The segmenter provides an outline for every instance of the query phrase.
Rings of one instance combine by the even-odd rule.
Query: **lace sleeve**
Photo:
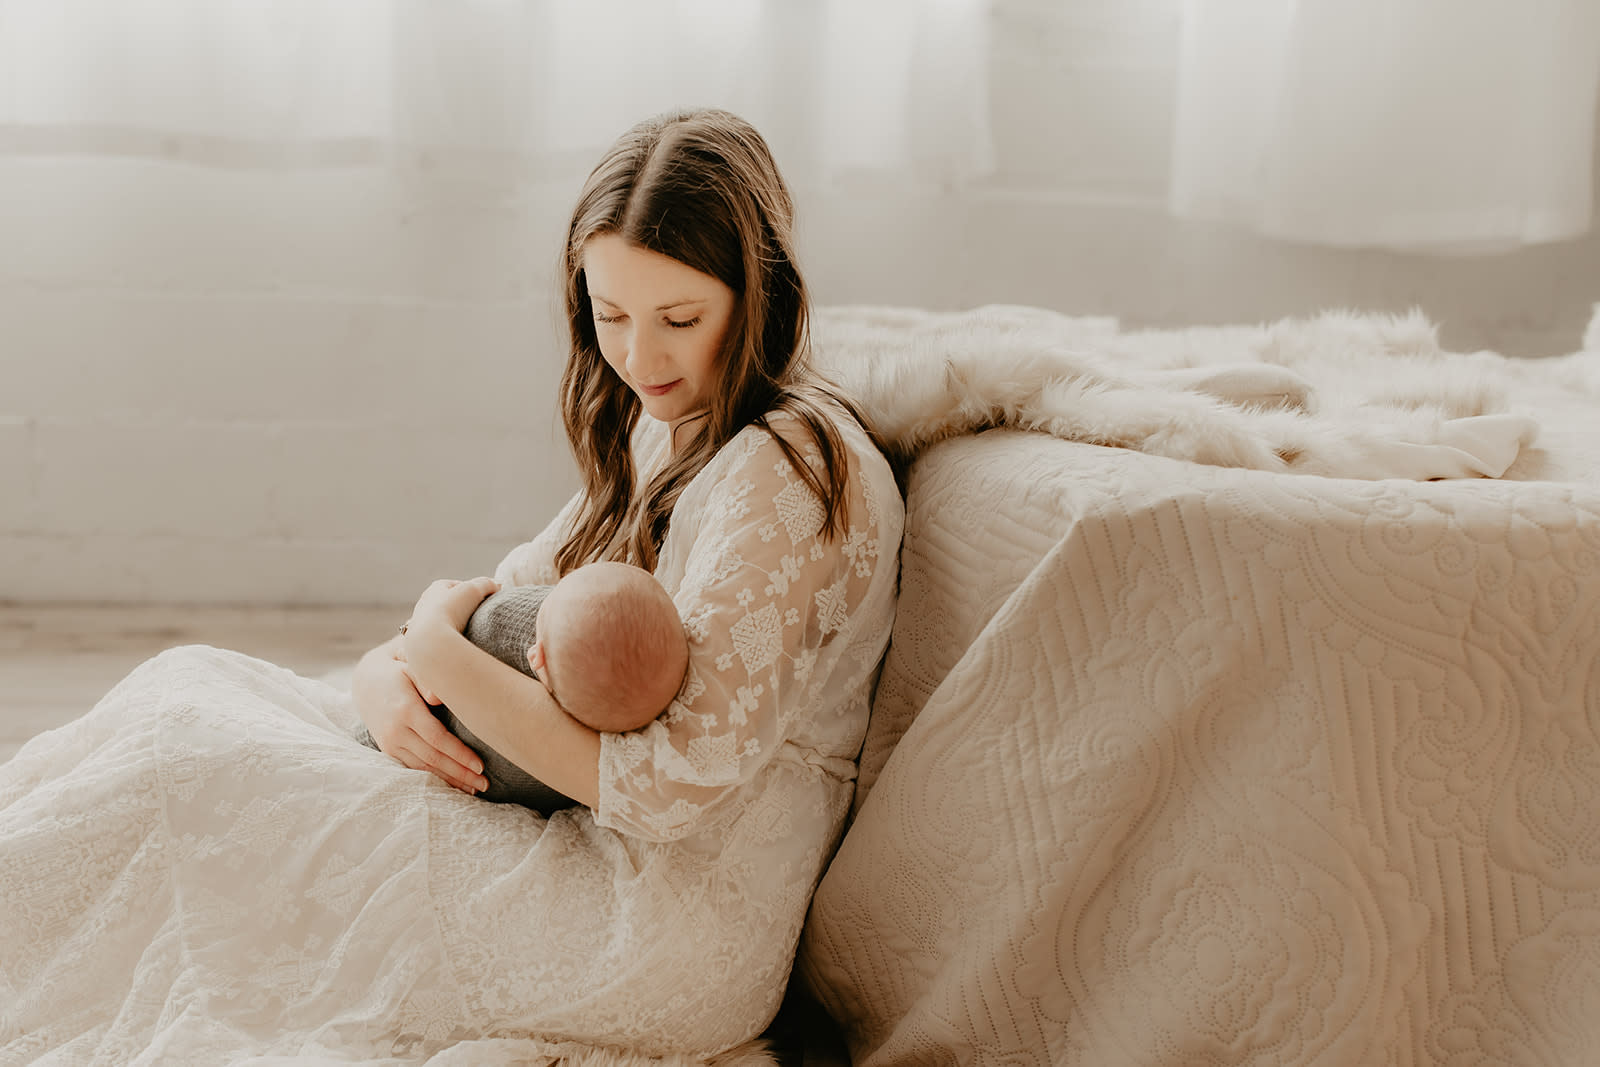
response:
[[[531,540],[511,550],[496,567],[493,577],[504,586],[553,584],[557,579],[555,556],[582,501],[583,495],[581,489],[562,508],[551,522]]]
[[[647,840],[670,841],[707,828],[719,818],[723,803],[772,759],[791,731],[796,717],[810,708],[849,641],[856,608],[865,597],[877,559],[877,529],[853,460],[849,485],[847,527],[831,540],[822,538],[823,507],[766,432],[752,429],[729,443],[707,492],[681,497],[678,511],[693,505],[698,514],[674,518],[674,537],[681,521],[691,532],[676,600],[692,643],[689,671],[681,695],[658,720],[638,732],[602,735],[598,823]],[[802,454],[815,463],[817,456],[802,444]]]

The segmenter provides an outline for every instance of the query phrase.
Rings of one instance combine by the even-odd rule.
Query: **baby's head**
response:
[[[590,563],[569,573],[552,588],[537,616],[535,641],[528,658],[559,703],[572,716],[601,732],[625,732],[647,725],[667,706],[680,690],[688,664],[687,638],[674,603],[659,582],[644,569],[619,562]]]

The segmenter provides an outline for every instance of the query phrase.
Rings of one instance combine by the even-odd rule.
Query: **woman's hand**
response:
[[[446,625],[458,634],[464,631],[473,613],[486,597],[499,590],[500,584],[490,577],[480,577],[467,581],[459,581],[442,579],[434,582],[427,588],[417,602],[407,626]]]
[[[351,684],[356,708],[378,748],[411,769],[427,769],[448,783],[471,794],[487,788],[488,782],[481,775],[482,763],[466,744],[456,737],[433,715],[421,687],[416,684],[400,654],[399,637],[367,654],[358,665]]]

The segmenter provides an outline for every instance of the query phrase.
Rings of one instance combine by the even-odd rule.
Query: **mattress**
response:
[[[796,968],[804,987],[842,1024],[856,1064],[1600,1063],[1600,437],[1600,355],[1568,357],[1562,373],[1597,390],[1545,390],[1531,373],[1525,398],[1544,424],[1541,443],[1501,480],[1361,481],[1221,468],[1009,430],[962,436],[926,451],[909,472],[900,610],[875,700],[852,823],[815,897]]]

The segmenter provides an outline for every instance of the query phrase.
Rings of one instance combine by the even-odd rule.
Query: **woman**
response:
[[[626,133],[591,174],[572,217],[565,254],[571,351],[562,384],[562,412],[585,486],[543,533],[499,564],[500,582],[548,582],[590,560],[620,559],[651,569],[672,594],[691,640],[691,663],[681,694],[643,731],[599,735],[564,714],[541,685],[474,648],[460,630],[493,581],[435,582],[420,598],[403,633],[361,660],[350,697],[262,662],[207,648],[174,649],[139,667],[81,721],[31,742],[0,774],[0,1061],[30,1060],[52,1049],[65,1059],[236,1059],[248,1053],[422,1058],[469,1039],[474,1062],[489,1062],[524,1036],[700,1054],[730,1047],[761,1031],[779,1003],[808,900],[845,818],[872,678],[889,636],[903,511],[890,470],[856,415],[806,370],[806,292],[792,256],[791,199],[758,133],[728,113],[704,111],[653,119]],[[476,800],[474,757],[429,714],[418,689],[434,694],[487,743],[584,805],[549,817]],[[388,757],[351,741],[357,712]]]

